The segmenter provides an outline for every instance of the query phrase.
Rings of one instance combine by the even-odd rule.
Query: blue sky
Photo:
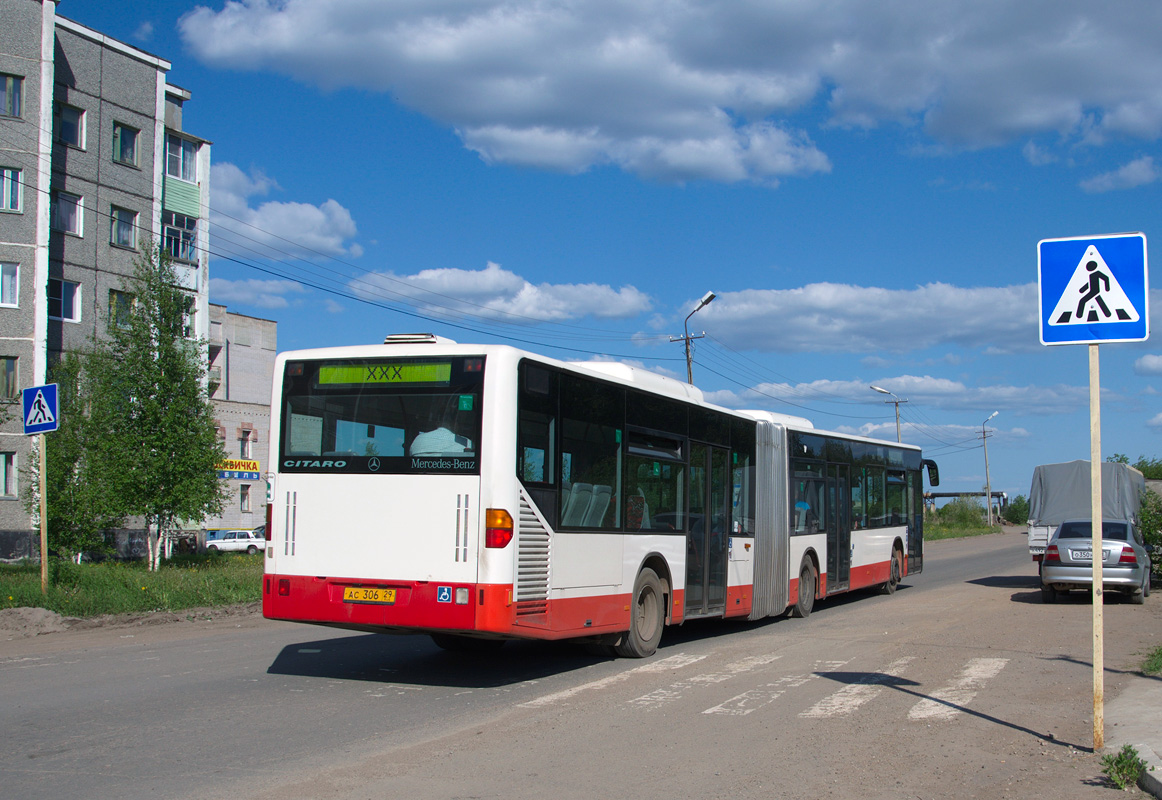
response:
[[[695,316],[695,381],[715,403],[804,415],[818,427],[894,439],[893,409],[870,383],[901,396],[903,436],[941,463],[943,491],[979,491],[986,480],[981,425],[990,414],[988,451],[993,489],[1027,494],[1034,465],[1089,456],[1087,347],[1039,345],[1036,243],[1041,239],[1135,231],[1159,234],[1162,118],[1162,4],[1135,2],[957,0],[706,2],[660,0],[501,2],[490,0],[253,0],[221,2],[61,0],[58,13],[172,61],[169,81],[192,91],[184,128],[213,142],[211,301],[279,322],[279,349],[377,342],[387,333],[424,330],[464,341],[508,342],[563,359],[615,357],[682,378],[682,322],[707,289],[719,297]],[[1162,353],[1149,342],[1102,346],[1102,454],[1162,456]]]

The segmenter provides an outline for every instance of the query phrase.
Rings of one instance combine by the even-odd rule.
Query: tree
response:
[[[95,341],[92,353],[86,359],[90,425],[100,434],[88,438],[94,469],[113,491],[119,514],[143,519],[152,570],[159,565],[161,535],[173,529],[178,519],[198,519],[221,511],[223,497],[216,466],[226,457],[214,421],[205,383],[204,343],[186,337],[186,326],[193,299],[180,288],[168,254],[147,246],[126,286],[135,301],[114,310],[105,338]]]
[[[1154,458],[1148,458],[1144,455],[1140,456],[1138,460],[1131,464],[1128,456],[1118,453],[1107,458],[1108,462],[1122,463],[1133,467],[1143,473],[1144,477],[1149,480],[1162,480],[1162,459]]]
[[[58,384],[59,428],[46,436],[46,488],[48,515],[48,544],[50,549],[60,554],[79,558],[81,553],[105,550],[104,531],[122,525],[125,517],[108,478],[100,474],[101,461],[92,457],[94,442],[101,434],[90,422],[88,413],[89,377],[84,367],[86,359],[83,353],[68,353],[49,367],[49,381]],[[30,514],[39,515],[39,499],[31,493],[25,499]],[[33,457],[29,474],[32,486],[38,478],[39,460]]]
[[[1025,525],[1029,520],[1029,505],[1028,498],[1023,495],[1018,495],[1008,502],[1002,510],[1002,515],[1005,521],[1012,525]]]

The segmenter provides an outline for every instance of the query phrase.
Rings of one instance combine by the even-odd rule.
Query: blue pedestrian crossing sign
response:
[[[1144,341],[1149,335],[1148,279],[1146,237],[1142,232],[1112,235],[1041,240],[1038,244],[1038,270],[1040,325],[1040,341],[1046,345]]]
[[[59,426],[58,387],[57,383],[25,388],[22,394],[24,429],[25,435],[43,433],[57,430]]]

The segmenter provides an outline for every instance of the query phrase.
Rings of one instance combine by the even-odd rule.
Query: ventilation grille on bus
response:
[[[519,510],[516,597],[516,612],[518,617],[547,613],[551,540],[549,530],[522,490]]]

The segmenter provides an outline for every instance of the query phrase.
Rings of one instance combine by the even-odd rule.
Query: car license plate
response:
[[[1074,560],[1092,560],[1092,551],[1075,550],[1070,552]]]
[[[392,588],[358,587],[344,587],[343,601],[351,603],[394,604],[396,597],[396,590]]]

